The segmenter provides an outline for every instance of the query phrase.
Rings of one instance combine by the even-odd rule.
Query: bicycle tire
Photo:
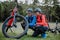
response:
[[[20,15],[16,15],[16,16],[24,18],[25,22],[27,25],[26,24],[25,29],[23,33],[20,33],[22,34],[16,37],[14,37],[7,35],[6,31],[6,27],[7,28],[5,24],[9,19],[13,17],[13,16],[8,17],[5,21],[2,26],[2,32],[5,37],[10,38],[14,38],[18,39],[22,37],[27,33],[28,29],[28,22],[24,16]]]

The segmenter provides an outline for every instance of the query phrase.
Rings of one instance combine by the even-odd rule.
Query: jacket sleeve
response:
[[[34,16],[32,22],[28,24],[30,25],[28,26],[32,26],[31,27],[35,25],[36,21],[36,16]]]

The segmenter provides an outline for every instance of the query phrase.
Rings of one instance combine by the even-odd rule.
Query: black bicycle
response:
[[[17,0],[15,1],[16,5],[13,10],[10,17],[7,18],[4,22],[2,26],[2,32],[5,37],[10,38],[15,38],[19,39],[20,38],[26,34],[28,30],[28,22],[25,17],[19,14],[17,13],[19,13],[18,10],[17,6],[18,6]],[[25,30],[24,31],[21,24],[24,22],[25,26]]]
[[[58,21],[56,19],[56,27],[53,29],[50,28],[50,25],[48,31],[50,31],[50,32],[55,34],[60,33],[60,26],[58,25]]]

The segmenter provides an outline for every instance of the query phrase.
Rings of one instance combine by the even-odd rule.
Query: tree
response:
[[[28,0],[25,0],[25,4],[27,5],[28,4]]]
[[[33,4],[35,5],[37,5],[35,4],[40,2],[38,0],[34,0]]]
[[[17,2],[17,0],[14,1]]]

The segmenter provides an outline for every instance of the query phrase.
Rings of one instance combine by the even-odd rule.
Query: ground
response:
[[[55,34],[48,32],[47,33],[47,38],[41,38],[40,36],[36,37],[31,37],[31,36],[33,32],[30,28],[28,32],[28,35],[23,36],[21,39],[18,40],[60,40],[60,34],[55,35]],[[2,24],[0,22],[0,40],[17,40],[17,39],[5,38],[3,34],[2,33]],[[52,25],[54,23],[49,24]]]

